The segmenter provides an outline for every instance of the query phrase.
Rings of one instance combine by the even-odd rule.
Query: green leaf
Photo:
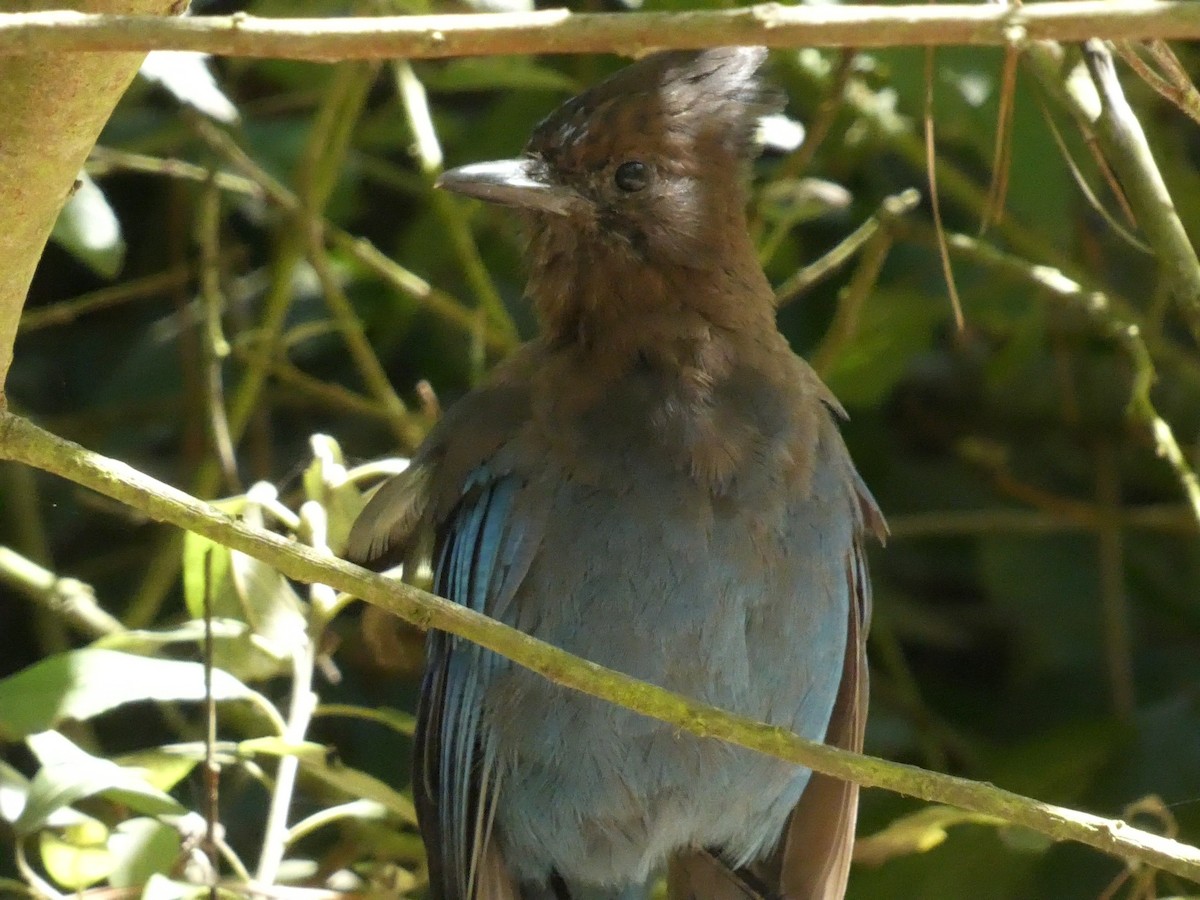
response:
[[[27,804],[31,782],[15,769],[0,760],[0,818],[11,824],[19,819]],[[46,827],[63,829],[84,824],[95,820],[91,817],[71,808],[61,808],[49,816],[44,823]],[[5,896],[0,889],[0,897]]]
[[[171,870],[181,850],[181,836],[177,829],[151,818],[140,817],[121,822],[110,836],[108,844],[113,863],[108,882],[114,887],[132,887],[148,883],[155,874]]]
[[[183,574],[185,602],[190,613],[202,623],[207,592],[214,618],[245,622],[248,629],[234,638],[218,643],[214,649],[214,664],[245,681],[259,681],[276,676],[290,669],[287,663],[294,651],[305,641],[307,620],[302,601],[284,577],[268,565],[190,532],[185,536],[183,550]],[[245,507],[244,497],[226,503],[240,510]]]
[[[307,642],[307,618],[303,602],[284,576],[266,563],[235,551],[230,553],[230,573],[247,622],[265,645],[284,659],[288,659]]]
[[[101,822],[94,821],[65,829],[61,834],[51,830],[43,831],[39,836],[39,847],[42,864],[52,879],[60,885],[71,890],[79,891],[107,878],[113,869],[114,860],[107,846],[109,831]]]
[[[238,745],[240,753],[279,756],[289,755],[298,757],[303,772],[350,797],[376,801],[387,809],[394,817],[407,824],[416,824],[416,813],[412,800],[369,774],[343,765],[322,745],[307,742],[293,744],[274,738],[245,740]]]
[[[288,756],[295,756],[303,762],[323,762],[330,753],[330,749],[322,744],[306,741],[296,743],[287,741],[278,737],[269,736],[239,741],[237,748],[239,755],[252,756],[259,754],[277,757]]]
[[[99,275],[107,279],[115,278],[123,266],[126,248],[120,225],[102,190],[86,173],[80,173],[76,190],[60,212],[53,229],[52,239]]]
[[[203,885],[197,885],[174,881],[160,874],[155,874],[147,881],[140,900],[201,900],[210,896],[210,888]],[[230,896],[229,892],[220,889],[217,896],[222,897]]]
[[[200,759],[179,753],[156,749],[127,754],[114,758],[114,762],[123,768],[136,773],[159,790],[168,791],[189,775],[198,763]]]
[[[896,857],[926,852],[943,843],[948,836],[948,828],[963,824],[979,824],[1001,826],[1008,824],[1001,818],[939,805],[926,807],[914,813],[895,820],[882,830],[855,842],[854,859],[857,863],[878,866]]]
[[[313,460],[304,472],[303,481],[306,497],[320,504],[326,513],[328,546],[337,555],[344,551],[351,527],[361,511],[365,502],[361,492],[355,483],[349,480],[341,448],[334,439],[326,435],[317,434],[309,438],[313,448]]]
[[[348,704],[320,704],[313,713],[317,717],[338,717],[353,718],[376,722],[401,734],[410,737],[415,734],[416,718],[414,714],[388,707],[365,707]]]
[[[134,771],[123,769],[112,761],[92,756],[56,732],[45,732],[28,737],[29,747],[44,765],[31,781],[27,804],[13,827],[18,834],[29,834],[41,828],[53,813],[86,797],[100,795],[114,799],[140,812],[153,815],[183,813],[185,809],[173,798],[154,787]]]
[[[146,656],[156,654],[162,647],[183,643],[202,645],[205,640],[205,626],[203,620],[189,620],[174,628],[159,630],[125,630],[103,636],[92,643],[90,647],[121,651]],[[212,633],[215,642],[234,641],[244,638],[248,631],[248,626],[240,620],[215,617],[212,622]]]
[[[184,536],[182,559],[184,598],[187,609],[195,620],[202,622],[205,617],[205,598],[208,593],[211,606],[211,616],[241,620],[240,608],[233,602],[228,580],[229,558],[230,552],[227,548],[193,532],[186,532]]]
[[[149,658],[105,649],[85,648],[49,657],[0,682],[0,737],[13,740],[51,729],[64,719],[86,720],[125,704],[140,701],[200,701],[205,697],[204,671],[201,663]],[[213,670],[212,691],[216,700],[259,699],[255,693],[225,671]]]
[[[362,771],[347,767],[326,757],[319,761],[301,758],[301,766],[304,772],[350,797],[374,800],[387,808],[390,813],[402,822],[416,826],[416,814],[413,800],[395,790],[382,781]]]

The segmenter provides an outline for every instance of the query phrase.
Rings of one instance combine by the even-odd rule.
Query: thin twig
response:
[[[830,77],[827,91],[810,122],[806,123],[804,139],[799,148],[786,159],[780,168],[779,178],[794,178],[807,171],[814,159],[817,151],[829,135],[838,114],[845,104],[846,88],[854,71],[857,54],[857,48],[843,48]]]
[[[204,376],[201,380],[204,404],[212,450],[219,463],[227,492],[233,494],[242,492],[235,449],[226,409],[223,371],[224,360],[230,355],[230,347],[223,334],[222,317],[225,305],[221,285],[220,256],[220,191],[211,180],[201,194],[196,222],[196,238],[200,254],[200,298],[203,315],[197,323],[205,370]]]
[[[1102,334],[1113,340],[1125,351],[1133,370],[1133,385],[1127,407],[1129,416],[1145,429],[1153,442],[1156,452],[1172,468],[1196,519],[1200,524],[1200,482],[1192,465],[1181,449],[1170,425],[1158,412],[1150,395],[1156,375],[1152,356],[1143,337],[1139,324],[1128,304],[1094,290],[1089,290],[1064,274],[1046,266],[1030,265],[1027,261],[1003,252],[983,242],[962,234],[949,235],[949,247],[985,264],[1036,284],[1050,296],[1070,304],[1088,316]]]
[[[265,409],[260,402],[275,355],[275,343],[282,331],[292,299],[291,278],[294,268],[303,257],[304,237],[295,228],[282,229],[273,259],[272,282],[264,301],[260,341],[229,406],[228,416],[231,443],[239,444],[253,417],[262,415]],[[311,189],[318,192],[331,192],[336,173],[340,172],[345,146],[327,141],[337,124],[336,107],[364,103],[368,84],[360,83],[356,99],[352,77],[346,75],[326,97],[325,103],[331,110],[320,116],[309,133],[305,158],[308,163],[304,174]],[[181,562],[177,537],[173,535],[163,540],[156,549],[126,614],[126,620],[130,627],[144,626],[155,618],[170,589],[174,586]],[[193,479],[193,491],[202,496],[211,496],[220,482],[220,466],[209,456],[200,466]],[[298,200],[291,210],[294,214],[312,215],[312,209],[322,209],[327,198],[314,195],[303,203]],[[224,135],[207,121],[197,118],[192,121],[198,133]],[[360,82],[366,81],[363,70],[357,67]],[[225,139],[226,146],[235,146],[231,140]]]
[[[341,169],[349,144],[351,122],[356,121],[365,103],[374,72],[369,66],[347,65],[338,69],[324,98],[306,142],[296,180],[302,185],[300,208],[309,217],[319,217],[322,213]],[[293,228],[285,228],[280,233],[272,263],[272,282],[265,298],[258,346],[230,406],[230,429],[235,442],[240,440],[251,417],[259,407],[258,403],[293,298],[292,277],[295,266],[302,260],[305,241],[303,233]],[[202,135],[206,133],[207,121],[196,119],[196,126]]]
[[[811,365],[821,376],[827,374],[857,333],[860,315],[867,298],[877,281],[884,262],[895,240],[893,229],[881,228],[874,233],[864,246],[857,268],[849,283],[839,292],[836,311],[827,333],[811,356]]]
[[[435,213],[442,222],[463,271],[477,298],[479,306],[485,310],[490,324],[508,340],[515,342],[517,338],[516,327],[487,270],[458,200],[445,192],[438,191],[429,195]],[[406,59],[394,62],[397,88],[414,141],[414,151],[423,174],[430,185],[443,169],[443,156],[425,89]]]
[[[86,169],[94,178],[115,172],[133,172],[201,183],[214,182],[220,190],[248,196],[257,196],[259,192],[258,186],[251,180],[225,172],[214,172],[210,169],[180,159],[151,156],[97,145],[89,155]]]
[[[20,334],[25,334],[48,327],[70,324],[82,316],[116,306],[126,302],[159,296],[168,291],[188,284],[195,274],[191,266],[169,268],[162,272],[103,288],[46,306],[28,310],[22,314],[19,327]]]
[[[60,618],[87,637],[99,637],[124,631],[120,622],[100,606],[92,586],[74,578],[61,577],[8,547],[0,546],[0,582],[22,593],[43,609]]]
[[[358,237],[321,219],[319,225],[325,237],[333,247],[346,253],[399,291],[438,315],[470,333],[478,326],[475,313],[449,294],[434,287],[419,276],[393,261],[366,238]],[[194,125],[200,137],[232,166],[259,185],[270,199],[286,213],[300,216],[304,207],[297,195],[275,179],[242,150],[230,136],[207,121],[197,120]],[[489,350],[502,353],[512,349],[516,344],[493,329],[488,329],[486,338]]]
[[[413,419],[404,403],[395,391],[379,359],[367,338],[359,318],[332,267],[318,226],[307,229],[310,237],[308,250],[309,258],[321,284],[322,294],[360,377],[382,409],[387,412],[387,422],[403,448],[413,448],[419,444],[423,430]]]
[[[1150,248],[1119,222],[1098,197],[1074,157],[1044,100],[1039,97],[1043,120],[1046,124],[1063,160],[1082,195],[1095,212],[1100,215],[1117,236],[1136,249],[1145,253],[1151,253]],[[1114,180],[1100,156],[1097,161],[1111,188],[1128,221],[1136,225],[1124,193]],[[1094,138],[1088,128],[1084,135],[1089,147],[1094,147]],[[1086,123],[1082,123],[1082,127],[1087,128]]]
[[[203,595],[204,635],[205,722],[204,775],[206,792],[204,849],[211,869],[210,900],[216,900],[216,884],[220,876],[218,839],[220,770],[215,753],[217,737],[216,726],[216,700],[212,687],[215,653],[214,644],[212,598],[215,580],[214,550],[211,546],[205,553],[205,579]]]
[[[317,704],[317,698],[313,688],[314,674],[323,633],[337,600],[336,591],[322,581],[310,580],[308,615],[305,632],[291,649],[293,669],[288,716],[284,739],[288,743],[298,745],[305,741]],[[256,876],[258,881],[271,885],[275,880],[291,837],[287,821],[299,768],[299,757],[293,753],[280,757],[265,828],[262,850]],[[305,534],[313,551],[321,557],[334,558],[328,544],[327,521],[324,508],[314,501],[307,501],[300,507],[301,533]]]
[[[987,204],[981,217],[980,234],[985,233],[992,224],[1000,222],[1004,215],[1008,191],[1012,152],[1012,134],[1019,49],[1011,45],[1006,48],[1000,82],[995,140],[993,150],[992,177],[987,197]]]
[[[1154,90],[1195,121],[1200,123],[1200,93],[1168,44],[1161,40],[1152,40],[1142,46],[1163,69],[1162,73],[1155,71],[1141,57],[1138,52],[1139,45],[1129,41],[1114,41],[1113,47],[1125,62]]]
[[[961,334],[965,328],[964,316],[947,247],[938,186],[937,169],[938,164],[935,144],[934,101],[934,69],[935,51],[932,46],[925,49],[925,105],[924,112],[925,160],[931,209],[938,241],[939,257],[942,265],[944,282],[948,291],[957,331]]]
[[[788,304],[834,272],[847,262],[881,230],[892,227],[894,223],[912,211],[920,201],[920,194],[915,188],[909,188],[897,194],[885,198],[877,211],[837,245],[821,257],[793,274],[777,289],[776,298],[779,307]]]
[[[910,540],[941,536],[1005,534],[1023,534],[1036,535],[1099,530],[1098,516],[1089,515],[1085,518],[1029,509],[1001,508],[976,510],[945,510],[889,516],[889,540]],[[1166,503],[1121,509],[1119,519],[1121,527],[1187,535],[1196,534],[1200,526],[1190,506],[1177,503]]]
[[[1136,699],[1133,668],[1133,652],[1130,633],[1128,601],[1125,585],[1125,562],[1124,537],[1120,522],[1121,494],[1120,473],[1114,447],[1102,441],[1095,449],[1096,501],[1101,520],[1101,527],[1097,532],[1099,563],[1100,595],[1106,662],[1113,708],[1118,718],[1126,723],[1131,720],[1136,708]]]

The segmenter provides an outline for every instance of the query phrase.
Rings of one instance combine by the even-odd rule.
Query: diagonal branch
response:
[[[688,699],[579,658],[468,609],[241,522],[215,508],[151,478],[122,463],[101,456],[51,434],[15,415],[0,412],[0,456],[49,471],[141,510],[152,517],[192,531],[272,565],[288,577],[305,582],[327,584],[387,610],[423,628],[437,628],[463,637],[506,656],[555,682],[706,737],[720,739],[847,780],[990,815],[1059,840],[1076,841],[1131,862],[1143,863],[1200,883],[1200,849],[1109,819],[1048,804],[982,783],[844,751]]]
[[[1200,5],[1186,0],[1052,0],[1034,4],[822,5],[786,6],[773,3],[715,11],[574,14],[564,9],[517,13],[305,19],[270,19],[244,15],[188,17],[169,21],[137,16],[88,16],[65,11],[0,14],[0,54],[42,51],[192,50],[225,55],[330,61],[342,59],[423,58],[484,54],[618,52],[630,54],[652,49],[691,48],[729,44],[760,44],[772,47],[833,46],[868,48],[887,46],[1008,45],[1031,39],[1075,42],[1094,37],[1119,40],[1200,38]]]

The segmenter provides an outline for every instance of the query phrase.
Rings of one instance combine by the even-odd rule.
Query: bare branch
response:
[[[911,5],[907,6],[837,5],[790,6],[768,3],[730,10],[599,14],[575,14],[563,9],[518,13],[306,19],[271,19],[242,15],[193,17],[168,20],[137,16],[96,16],[63,11],[0,14],[0,55],[41,51],[193,50],[216,54],[321,61],[345,59],[420,58],[493,54],[616,52],[631,54],[659,48],[694,48],[726,44],[760,44],[773,47],[826,46],[863,47],[948,45],[1011,45],[1027,40],[1081,41],[1091,37],[1119,40],[1200,38],[1200,5],[1184,0],[1055,0],[1033,4]]]

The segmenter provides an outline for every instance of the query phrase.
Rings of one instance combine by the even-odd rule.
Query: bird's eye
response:
[[[614,175],[614,182],[620,190],[631,193],[643,190],[650,182],[650,168],[640,161],[632,160],[623,163],[616,168]]]

